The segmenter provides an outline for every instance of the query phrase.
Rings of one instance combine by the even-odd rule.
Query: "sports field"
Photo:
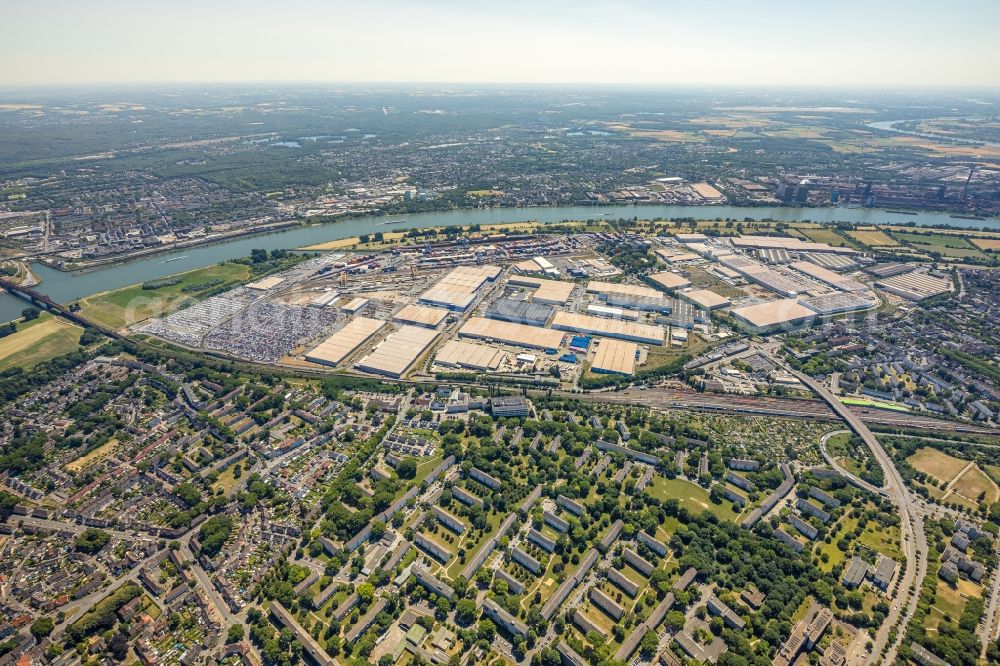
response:
[[[199,294],[246,279],[250,276],[249,267],[241,264],[224,263],[164,278],[161,282],[177,277],[178,283],[153,289],[144,289],[138,284],[112,291],[99,293],[81,300],[81,313],[90,320],[116,330],[126,327],[153,317],[164,316],[176,310],[187,300],[197,298]],[[202,290],[196,287],[207,285]]]
[[[72,352],[79,348],[79,339],[83,331],[80,327],[46,313],[42,313],[37,320],[18,324],[17,332],[0,339],[0,371],[15,367],[29,368],[41,362]]]

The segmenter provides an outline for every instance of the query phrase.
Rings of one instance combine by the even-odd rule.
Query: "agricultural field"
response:
[[[985,254],[965,238],[948,234],[932,233],[925,234],[921,233],[893,231],[891,235],[897,240],[916,247],[921,250],[930,253],[936,252],[947,258],[986,258]]]
[[[100,293],[80,301],[82,315],[95,322],[116,330],[155,317],[164,316],[178,309],[188,301],[195,299],[202,293],[247,279],[250,275],[249,268],[242,264],[224,263],[157,280],[165,285],[155,289],[144,289],[142,283],[112,291]]]
[[[48,313],[43,313],[33,321],[18,323],[17,332],[0,339],[0,371],[15,367],[30,368],[40,363],[79,349],[79,340],[84,329]]]
[[[969,239],[971,243],[981,250],[988,252],[1000,252],[1000,238],[989,238],[975,237]]]
[[[856,230],[846,232],[848,236],[860,243],[869,247],[894,247],[900,244],[882,230]]]
[[[834,229],[823,227],[818,227],[814,228],[804,228],[800,229],[801,233],[805,235],[810,241],[824,243],[837,247],[844,247],[849,246],[849,242]]]

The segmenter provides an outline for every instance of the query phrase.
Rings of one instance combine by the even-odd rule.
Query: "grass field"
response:
[[[946,616],[956,623],[959,619],[969,598],[980,596],[981,592],[979,587],[970,581],[959,579],[954,588],[943,580],[938,580],[934,604],[928,617],[928,628],[936,630],[942,619]]]
[[[47,313],[43,313],[34,321],[18,323],[17,332],[0,339],[0,371],[15,367],[29,368],[44,361],[75,351],[79,348],[79,339],[83,331],[80,327]]]
[[[725,500],[718,505],[711,502],[708,491],[693,483],[683,479],[669,479],[655,475],[648,487],[647,492],[661,501],[672,498],[676,498],[682,507],[693,513],[709,511],[721,519],[728,520],[734,520],[738,514],[733,508],[731,502]]]
[[[846,232],[850,237],[862,244],[871,247],[891,247],[898,246],[898,242],[881,230],[858,230]]]
[[[900,548],[900,531],[898,527],[884,528],[875,521],[870,521],[859,538],[859,542],[880,553],[894,559],[898,562],[903,557]]]
[[[95,322],[117,330],[153,317],[163,316],[178,309],[184,302],[198,296],[198,291],[185,292],[183,288],[222,279],[227,283],[234,283],[249,278],[249,267],[241,264],[225,263],[172,276],[180,279],[180,283],[155,289],[146,290],[139,284],[112,291],[99,293],[81,300],[81,314]],[[221,285],[216,284],[203,290],[216,289]]]
[[[946,257],[957,258],[984,258],[986,255],[969,242],[966,238],[949,234],[941,234],[937,233],[923,234],[895,231],[891,233],[895,239],[913,245],[926,252],[937,252]]]
[[[953,487],[952,492],[968,500],[974,504],[978,504],[981,495],[989,505],[1000,500],[1000,490],[990,477],[977,466],[973,466],[960,476]]]
[[[917,451],[906,460],[917,470],[935,478],[945,484],[950,482],[967,466],[968,462],[948,455],[930,447],[925,447]]]

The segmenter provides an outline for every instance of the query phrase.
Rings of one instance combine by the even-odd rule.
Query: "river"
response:
[[[913,215],[894,214],[883,210],[862,208],[827,208],[801,209],[786,207],[746,207],[724,206],[697,207],[685,206],[624,206],[584,207],[555,207],[475,209],[381,217],[368,217],[295,228],[187,249],[81,273],[67,273],[36,264],[31,268],[42,281],[36,289],[58,302],[65,303],[97,293],[249,255],[252,248],[289,249],[358,235],[425,227],[531,221],[554,223],[571,220],[632,218],[653,219],[690,217],[703,219],[730,218],[739,220],[768,218],[785,221],[810,220],[818,222],[840,221],[867,224],[901,224],[914,223],[921,226],[948,224],[956,227],[979,228],[986,226],[1000,230],[1000,219],[994,218],[984,221],[951,218],[947,213],[919,212]],[[0,322],[18,318],[25,303],[6,294],[0,294]],[[406,220],[396,224],[384,224],[391,220]]]

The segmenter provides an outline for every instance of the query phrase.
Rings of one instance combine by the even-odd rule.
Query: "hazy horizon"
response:
[[[210,5],[181,0],[165,8],[113,0],[73,3],[63,0],[10,4],[0,11],[0,83],[1,87],[168,84],[212,84],[551,85],[680,87],[957,89],[1000,87],[1000,43],[993,34],[1000,21],[1000,3],[972,0],[958,12],[937,1],[863,3],[849,0],[834,7],[782,0],[754,5],[726,0],[707,8],[633,0],[625,2],[555,0],[542,6],[518,0],[496,7],[472,7],[453,0],[436,0],[418,5],[391,0],[357,3],[323,3],[313,0],[295,0],[278,5],[257,1],[221,0]]]

